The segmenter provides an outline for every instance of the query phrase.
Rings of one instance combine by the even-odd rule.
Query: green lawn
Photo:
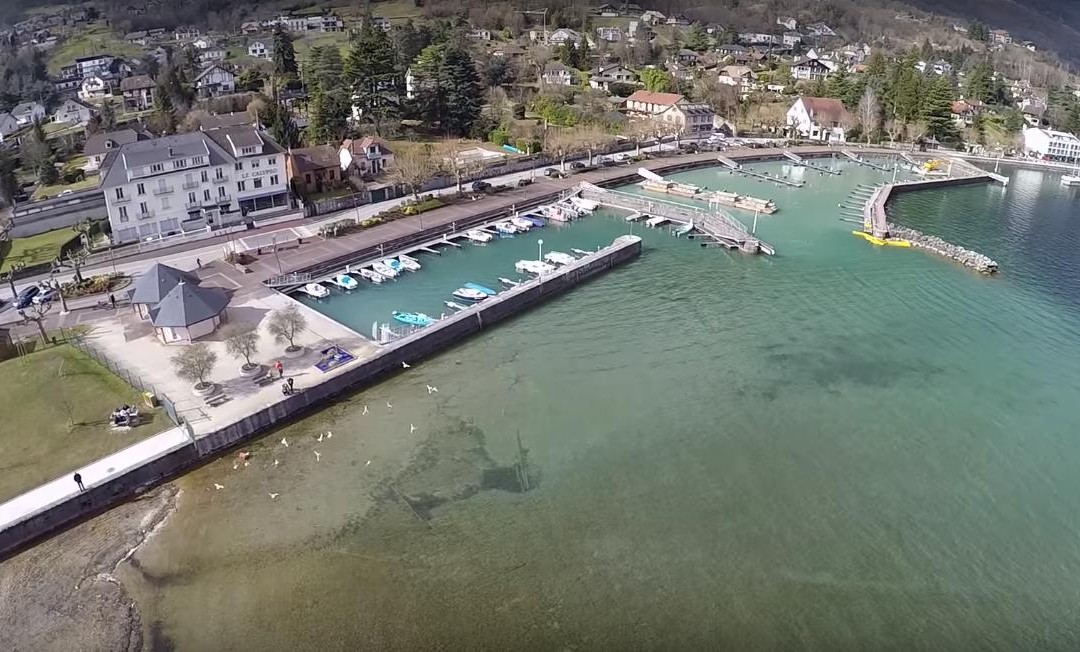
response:
[[[4,427],[0,429],[0,448],[4,453],[0,458],[0,502],[45,482],[73,471],[80,466],[132,444],[166,427],[164,415],[139,410],[148,417],[139,427],[126,431],[111,431],[107,418],[115,407],[139,402],[138,393],[100,365],[69,345],[63,344],[31,353],[26,356],[0,362],[0,412],[4,420]]]
[[[27,266],[31,266],[51,262],[59,256],[62,248],[66,243],[79,236],[73,229],[58,229],[41,234],[25,238],[18,238],[12,241],[0,243],[0,273],[6,273],[12,263],[23,263]]]
[[[101,178],[95,174],[93,175],[88,175],[82,180],[70,184],[66,184],[61,181],[56,184],[50,185],[39,185],[30,200],[35,201],[55,197],[66,190],[70,190],[74,192],[96,188]]]
[[[116,34],[103,21],[82,25],[68,31],[66,35],[50,53],[48,60],[48,70],[54,74],[63,66],[73,64],[75,58],[97,54],[107,54],[137,58],[143,51],[142,47],[136,44],[129,44],[122,40],[123,35]]]

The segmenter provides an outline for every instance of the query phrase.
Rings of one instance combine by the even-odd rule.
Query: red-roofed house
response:
[[[952,118],[957,126],[961,128],[973,125],[975,116],[982,108],[982,102],[977,100],[964,100],[963,99],[952,102],[951,109]]]
[[[844,125],[847,120],[847,112],[840,100],[832,98],[800,97],[787,112],[787,128],[794,134],[813,141],[832,142],[846,142]]]
[[[714,111],[706,104],[691,102],[679,94],[639,90],[629,96],[626,101],[626,111],[632,117],[655,118],[674,125],[684,134],[710,133],[713,127]]]

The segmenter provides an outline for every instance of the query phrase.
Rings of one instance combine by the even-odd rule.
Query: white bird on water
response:
[[[237,461],[233,466],[233,470],[237,470],[239,468],[239,464]]]
[[[322,433],[321,432],[317,439],[318,442],[322,442],[324,438],[324,434]]]
[[[314,453],[316,457],[316,462],[320,461],[321,457],[321,456],[320,452],[316,450]]]
[[[365,405],[363,409],[362,415],[367,415],[369,411],[367,405]]]
[[[386,405],[388,409],[392,409],[393,407],[390,401],[387,401]]]
[[[224,485],[222,485],[218,483],[214,483],[214,486],[215,490],[220,490],[225,488]]]
[[[332,431],[328,430],[326,434],[326,437],[327,439],[332,438]]]
[[[410,424],[410,434],[416,431],[417,429],[416,425]]]
[[[437,387],[429,385],[427,385],[427,391],[429,395],[433,393],[437,393],[439,391]]]
[[[283,437],[280,443],[287,448],[289,445],[286,438],[284,437]]]
[[[407,363],[403,361],[402,363],[402,367],[405,369],[411,368],[409,367],[411,366]]]
[[[367,460],[366,464],[364,465],[367,466],[371,464],[371,460]]]
[[[276,467],[279,465],[279,460],[275,459],[273,463],[273,466]]]
[[[271,500],[275,499],[278,497],[279,493],[270,493],[268,494]]]

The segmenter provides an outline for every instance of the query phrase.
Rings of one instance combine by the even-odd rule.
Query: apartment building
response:
[[[1027,154],[1043,160],[1066,162],[1080,162],[1080,138],[1070,133],[1040,128],[1028,128],[1023,131],[1024,150]]]
[[[290,205],[284,150],[262,133],[251,127],[228,127],[129,143],[122,146],[106,160],[102,186],[114,240],[118,243],[157,238],[176,233],[250,222],[254,217],[284,209]]]

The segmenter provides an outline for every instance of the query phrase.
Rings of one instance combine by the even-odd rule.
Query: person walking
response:
[[[112,309],[116,310],[115,309],[116,307],[116,303],[115,296],[112,294],[109,295],[109,299]]]
[[[78,487],[81,492],[86,490],[80,473],[76,472],[73,478]]]
[[[275,370],[277,371],[279,375],[279,379],[284,377],[283,376],[283,364],[279,361],[275,361],[274,366]]]
[[[287,378],[287,383],[289,388],[290,394],[294,393],[294,380],[291,376],[288,380]]]
[[[200,270],[202,269],[201,259],[199,258],[196,259],[197,268]]]

